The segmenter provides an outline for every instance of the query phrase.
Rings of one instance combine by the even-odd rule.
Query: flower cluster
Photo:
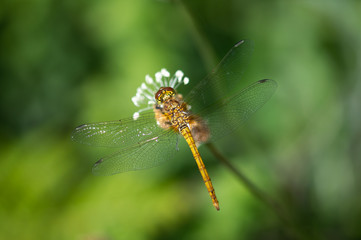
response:
[[[147,110],[152,109],[155,103],[156,103],[155,98],[155,93],[162,87],[171,87],[175,89],[182,83],[185,85],[189,83],[189,77],[184,77],[184,73],[180,70],[176,71],[176,72],[171,78],[169,72],[164,68],[155,74],[155,80],[147,74],[145,78],[145,83],[142,83],[140,87],[137,88],[137,93],[132,99],[134,105],[142,108],[133,114],[133,119],[135,120],[139,117],[140,113]]]

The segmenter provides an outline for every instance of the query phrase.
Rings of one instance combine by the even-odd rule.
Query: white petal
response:
[[[184,74],[181,70],[177,70],[175,74],[175,75],[177,78],[181,78],[185,75]]]
[[[170,75],[170,73],[164,68],[162,69],[161,70],[161,74],[166,77],[169,77]]]
[[[139,118],[139,112],[135,112],[133,115],[133,119],[136,120]]]
[[[147,84],[153,84],[153,79],[148,75],[146,75],[145,80]]]
[[[132,100],[135,106],[139,107],[138,98],[136,97],[132,97]]]
[[[157,72],[155,75],[156,81],[162,83],[162,77],[163,77],[161,73],[162,72]]]

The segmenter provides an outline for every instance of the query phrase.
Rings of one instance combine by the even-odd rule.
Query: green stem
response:
[[[287,228],[289,235],[293,237],[293,239],[309,239],[304,237],[302,233],[301,235],[296,229],[294,225],[288,216],[284,212],[280,205],[274,200],[268,196],[251,182],[248,178],[219,152],[216,148],[213,143],[207,143],[206,145],[213,155],[222,163],[232,172],[236,175],[236,176],[250,192],[273,211]]]
[[[188,22],[189,28],[197,44],[202,57],[205,64],[205,66],[209,68],[209,72],[214,67],[217,65],[219,59],[217,57],[212,46],[202,28],[197,22],[195,17],[196,13],[193,13],[193,12],[184,1],[180,0],[178,0],[178,5],[182,11],[184,15],[185,20]]]

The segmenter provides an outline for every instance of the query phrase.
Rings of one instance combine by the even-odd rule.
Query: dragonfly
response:
[[[185,139],[192,153],[214,206],[218,211],[220,209],[213,185],[198,149],[204,143],[217,140],[221,137],[229,134],[242,125],[272,97],[278,85],[274,80],[268,79],[260,80],[243,89],[239,89],[238,86],[254,46],[251,41],[242,40],[235,45],[225,56],[213,71],[190,90],[188,94],[184,96],[176,91],[181,87],[185,88],[190,81],[179,69],[172,77],[165,68],[155,74],[155,79],[147,75],[144,83],[141,84],[132,100],[139,109],[132,117],[119,120],[85,124],[76,127],[72,134],[72,141],[88,145],[113,149],[112,153],[98,160],[94,165],[92,171],[96,175],[111,175],[123,172],[145,169],[157,166],[164,162],[173,159],[178,150],[178,142],[180,135]]]

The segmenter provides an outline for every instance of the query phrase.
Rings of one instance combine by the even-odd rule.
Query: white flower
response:
[[[142,83],[140,87],[137,88],[137,93],[132,99],[134,105],[141,108],[141,109],[133,114],[133,119],[135,120],[139,118],[141,112],[152,109],[154,104],[156,104],[155,97],[156,92],[162,87],[171,87],[175,89],[182,83],[185,85],[189,83],[189,77],[184,77],[184,73],[180,70],[176,71],[176,72],[171,78],[169,72],[164,68],[155,74],[155,80],[147,74],[145,77],[145,83]]]

